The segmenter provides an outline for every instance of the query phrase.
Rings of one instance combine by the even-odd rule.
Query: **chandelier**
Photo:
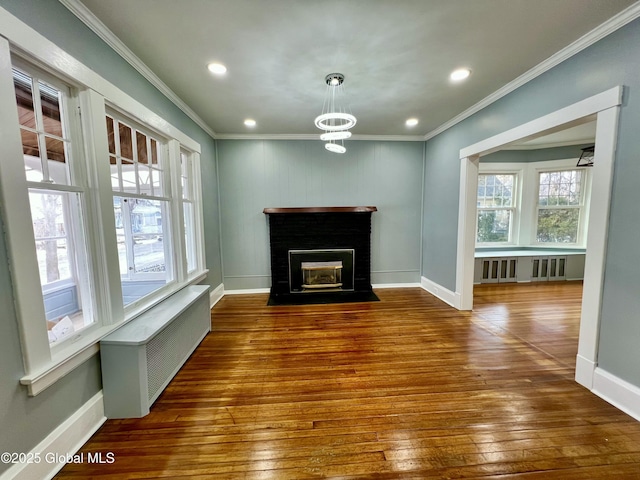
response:
[[[321,115],[315,118],[315,126],[326,133],[321,134],[320,139],[325,142],[325,148],[329,151],[336,153],[342,153],[346,152],[346,148],[344,147],[343,140],[350,138],[352,133],[347,131],[356,124],[356,118],[351,113],[346,104],[343,86],[344,80],[344,75],[339,73],[333,73],[325,76],[325,82],[327,86]]]

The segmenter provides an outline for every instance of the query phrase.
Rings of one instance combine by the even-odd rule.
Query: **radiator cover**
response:
[[[149,413],[150,407],[210,330],[209,287],[205,285],[188,286],[106,337],[100,342],[105,414],[108,418],[139,418]]]

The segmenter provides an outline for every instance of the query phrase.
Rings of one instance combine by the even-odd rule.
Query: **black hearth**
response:
[[[272,285],[270,303],[322,303],[336,301],[352,301],[377,300],[372,291],[370,270],[371,248],[371,214],[376,211],[377,207],[315,207],[311,208],[265,208],[263,212],[269,216]]]

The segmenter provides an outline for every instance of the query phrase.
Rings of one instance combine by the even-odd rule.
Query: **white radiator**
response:
[[[209,287],[205,285],[188,286],[106,337],[100,342],[105,414],[108,418],[138,418],[147,415],[151,406],[210,330]]]

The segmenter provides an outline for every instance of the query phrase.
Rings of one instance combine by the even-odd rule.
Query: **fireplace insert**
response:
[[[334,291],[353,291],[354,279],[354,249],[318,249],[316,250],[289,250],[289,281],[290,293],[312,293]]]

